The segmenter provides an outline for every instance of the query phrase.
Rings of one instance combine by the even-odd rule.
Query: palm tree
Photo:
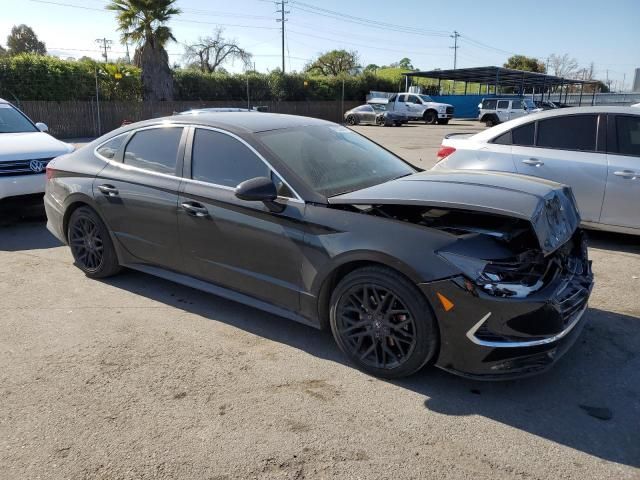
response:
[[[180,13],[180,9],[172,7],[176,0],[112,0],[105,8],[117,12],[118,29],[122,32],[122,41],[132,41],[138,45],[134,57],[134,63],[142,69],[142,82],[145,100],[171,100],[173,95],[173,81],[172,74],[168,61],[168,55],[164,47],[169,41],[175,39],[170,29],[166,24],[171,17]]]

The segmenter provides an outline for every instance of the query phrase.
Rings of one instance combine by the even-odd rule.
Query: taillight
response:
[[[444,146],[444,145],[438,150],[437,155],[438,161],[440,161],[454,153],[457,150],[453,147],[449,146]]]
[[[46,179],[47,181],[52,179],[54,177],[55,171],[52,166],[48,165],[47,164],[46,171]]]

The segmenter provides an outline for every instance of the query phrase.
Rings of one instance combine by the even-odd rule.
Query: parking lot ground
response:
[[[586,326],[574,347],[546,374],[522,380],[494,383],[467,380],[430,368],[401,381],[384,381],[366,375],[347,365],[328,334],[250,308],[140,273],[130,272],[102,281],[90,280],[72,265],[71,254],[47,232],[42,217],[9,220],[0,229],[0,479],[171,479],[329,478],[352,479],[403,478],[430,479],[640,479],[640,243],[636,237],[593,232],[591,253],[597,282],[586,316]],[[382,144],[387,132],[421,131],[420,138],[407,139],[427,154],[438,141],[427,126],[370,129]],[[388,148],[401,149],[403,143],[394,139]]]
[[[421,122],[411,122],[401,127],[357,126],[350,128],[370,138],[420,168],[429,170],[436,162],[436,154],[445,135],[451,133],[477,133],[487,128],[476,120],[453,120],[447,125],[426,125]]]

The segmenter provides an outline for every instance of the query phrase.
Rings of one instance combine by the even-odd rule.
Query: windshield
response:
[[[535,103],[530,99],[523,99],[524,103],[527,109],[536,109],[537,107]]]
[[[399,158],[362,136],[342,126],[322,125],[269,131],[259,134],[260,139],[273,154],[316,192],[324,196],[329,197],[383,183],[396,178],[414,173],[415,170]]]
[[[430,96],[426,95],[419,95],[420,98],[425,102],[433,102],[433,100]]]
[[[379,111],[386,111],[387,109],[387,105],[381,104],[374,104],[370,106],[372,106],[374,110]]]
[[[0,133],[9,133],[32,132],[38,131],[32,123],[21,113],[10,105],[4,103],[0,103]]]

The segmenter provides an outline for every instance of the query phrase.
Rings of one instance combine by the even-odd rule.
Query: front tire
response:
[[[449,123],[449,119],[439,119],[437,123],[440,125],[447,125]]]
[[[424,113],[424,114],[423,118],[426,124],[432,124],[430,125],[436,124],[437,120],[437,114],[434,110],[429,110]]]
[[[375,376],[386,378],[399,378],[415,373],[434,357],[439,341],[436,321],[424,296],[410,281],[395,271],[382,267],[365,267],[352,272],[342,279],[333,292],[330,301],[330,324],[333,335],[339,348],[356,367]]]
[[[68,224],[67,237],[70,248],[75,261],[75,265],[83,271],[89,278],[103,278],[111,276],[119,272],[121,268],[118,262],[116,253],[107,228],[95,211],[88,207],[81,207],[72,212]]]

